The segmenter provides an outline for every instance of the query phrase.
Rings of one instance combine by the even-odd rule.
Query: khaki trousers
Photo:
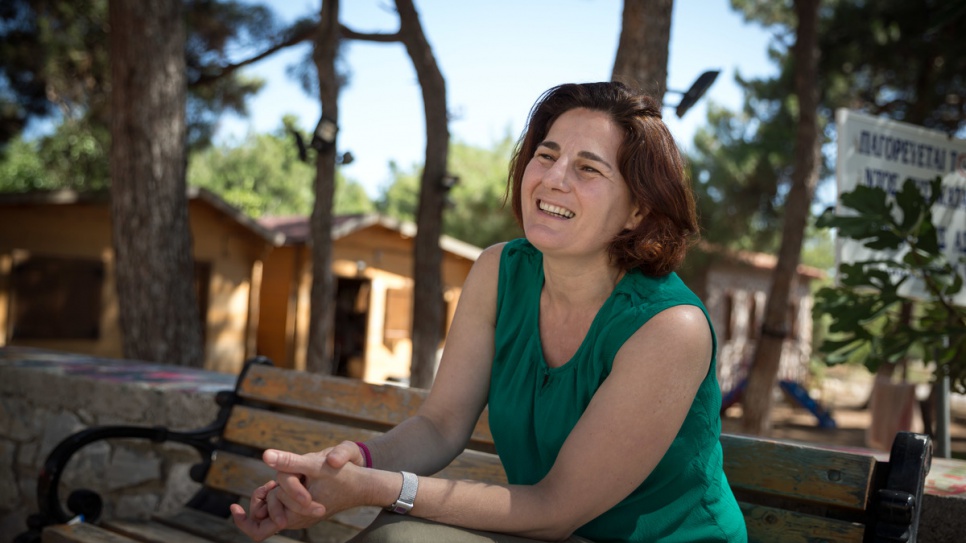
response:
[[[505,534],[464,529],[437,523],[419,518],[383,512],[376,517],[372,524],[347,543],[544,543],[537,540]],[[572,535],[564,543],[594,543],[589,540]]]

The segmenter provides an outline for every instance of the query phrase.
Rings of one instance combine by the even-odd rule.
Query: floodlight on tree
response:
[[[702,73],[695,81],[687,91],[679,91],[667,89],[667,92],[682,94],[682,98],[676,109],[676,114],[679,119],[704,95],[716,79],[720,72],[719,70],[709,70]]]
[[[335,121],[324,115],[320,119],[314,131],[312,140],[310,146],[320,152],[330,149],[334,146],[336,135],[338,131],[338,127]]]

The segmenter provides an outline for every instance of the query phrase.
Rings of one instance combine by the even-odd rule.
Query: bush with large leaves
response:
[[[830,207],[818,220],[818,227],[837,228],[838,236],[859,241],[868,249],[884,252],[873,259],[840,264],[838,286],[822,288],[817,294],[814,313],[831,315],[830,335],[820,347],[828,364],[835,364],[861,359],[872,372],[884,364],[894,364],[908,357],[919,356],[935,362],[934,378],[948,373],[955,390],[966,393],[966,309],[954,305],[953,300],[963,287],[963,278],[955,262],[951,262],[941,249],[940,231],[933,220],[932,206],[942,196],[941,180],[937,178],[922,190],[913,180],[907,180],[892,199],[883,189],[860,186],[840,196],[840,204],[853,212],[836,214]],[[910,320],[902,319],[900,307],[910,299],[899,290],[911,279],[921,280],[927,294],[915,303],[915,311]]]

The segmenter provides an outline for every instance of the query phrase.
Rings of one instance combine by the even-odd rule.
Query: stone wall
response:
[[[46,455],[65,437],[86,427],[104,425],[162,426],[177,430],[194,430],[213,421],[218,410],[213,397],[217,390],[232,389],[236,376],[205,371],[129,361],[99,359],[69,354],[12,347],[0,347],[0,541],[11,541],[15,535],[25,530],[27,515],[37,512],[37,477]],[[187,470],[201,459],[193,448],[175,444],[153,444],[144,440],[127,439],[96,442],[86,447],[73,457],[62,477],[61,498],[78,488],[87,488],[97,491],[105,499],[103,516],[145,517],[158,510],[170,511],[184,504],[198,488],[190,479]]]

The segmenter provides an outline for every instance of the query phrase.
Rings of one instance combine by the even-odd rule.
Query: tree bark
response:
[[[315,199],[310,220],[310,231],[312,262],[312,281],[310,297],[310,316],[306,371],[328,374],[333,373],[332,340],[334,321],[334,277],[332,273],[332,214],[334,195],[337,139],[330,144],[322,144],[317,147],[316,172],[314,187]],[[323,0],[320,14],[320,31],[316,34],[313,56],[318,75],[320,100],[322,115],[338,125],[339,117],[338,105],[339,83],[335,64],[339,41],[339,0]]]
[[[141,360],[200,367],[204,364],[201,324],[194,287],[194,267],[186,190],[185,59],[185,31],[180,0],[111,0],[109,7],[112,97],[111,210],[120,324],[124,357]]]
[[[817,183],[820,152],[819,130],[817,118],[818,99],[817,68],[818,64],[817,29],[819,0],[795,0],[794,7],[798,22],[796,41],[793,50],[795,91],[798,98],[799,114],[796,131],[795,160],[791,187],[787,199],[781,247],[766,305],[763,325],[743,397],[743,432],[754,434],[766,434],[771,428],[772,393],[776,384],[783,344],[788,334],[787,307],[791,292],[797,278],[797,272],[809,210]]]
[[[414,253],[414,289],[411,374],[410,385],[419,388],[430,388],[435,375],[436,359],[443,323],[442,271],[442,253],[439,242],[442,231],[442,214],[445,196],[443,181],[447,167],[449,138],[445,81],[433,55],[431,47],[422,29],[417,12],[411,0],[395,0],[400,19],[400,36],[414,65],[422,91],[427,137],[424,166],[421,183]]]
[[[622,19],[622,28],[612,74],[612,80],[622,82],[634,88],[638,88],[662,102],[666,90],[670,32],[673,7],[673,0],[625,0]]]

